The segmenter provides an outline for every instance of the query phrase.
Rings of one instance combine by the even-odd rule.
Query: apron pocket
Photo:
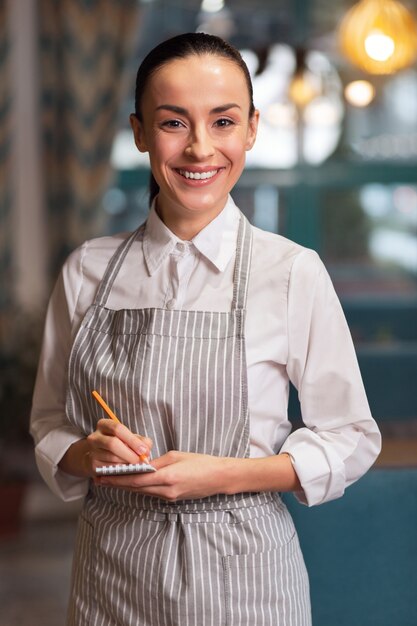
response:
[[[266,552],[223,556],[223,562],[227,626],[278,626],[307,626],[311,624],[308,578],[296,533],[295,533],[288,543],[278,548]]]

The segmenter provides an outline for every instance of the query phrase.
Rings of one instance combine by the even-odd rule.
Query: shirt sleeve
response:
[[[280,451],[290,454],[296,472],[299,478],[303,491],[295,494],[299,501],[310,506],[322,503],[342,496],[346,487],[361,477],[375,461],[381,449],[381,438],[379,430],[371,415],[349,329],[341,306],[327,271],[316,253],[310,250],[303,250],[296,258],[293,264],[288,287],[288,354],[287,371],[290,379],[298,391],[304,426],[290,434]]]
[[[82,281],[82,247],[69,257],[57,281],[49,303],[46,317],[42,347],[35,386],[31,414],[30,432],[35,442],[35,455],[38,468],[43,478],[53,492],[64,501],[72,501],[83,497],[88,491],[88,480],[72,476],[59,469],[58,463],[72,444],[85,436],[68,423],[65,410],[68,362],[72,344],[73,320],[76,304]]]

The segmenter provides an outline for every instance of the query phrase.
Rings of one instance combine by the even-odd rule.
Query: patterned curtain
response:
[[[11,288],[11,251],[10,247],[11,235],[11,206],[10,189],[11,167],[11,102],[9,72],[9,41],[7,31],[6,2],[0,2],[0,315],[2,319],[4,311],[9,305],[12,297]]]
[[[39,0],[40,59],[45,182],[48,207],[48,233],[53,273],[61,263],[66,254],[86,238],[99,235],[103,228],[104,213],[101,209],[101,200],[112,175],[109,163],[111,148],[117,125],[119,109],[127,84],[127,69],[137,37],[139,0]]]

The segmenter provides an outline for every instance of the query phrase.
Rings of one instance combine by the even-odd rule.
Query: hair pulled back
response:
[[[253,116],[255,109],[253,101],[253,89],[249,71],[239,51],[230,44],[219,37],[200,32],[198,33],[187,33],[179,35],[164,41],[151,50],[141,63],[137,72],[135,94],[135,113],[138,119],[142,121],[141,107],[144,94],[150,78],[159,68],[173,60],[186,58],[192,55],[210,55],[222,57],[236,64],[242,71],[247,85],[250,104],[249,117]],[[159,187],[151,172],[149,187],[150,195],[150,205],[159,191]]]

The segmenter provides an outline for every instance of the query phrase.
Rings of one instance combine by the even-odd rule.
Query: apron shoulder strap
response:
[[[233,293],[232,310],[241,309],[245,309],[247,296],[250,270],[252,250],[252,243],[253,237],[251,225],[245,216],[241,213],[238,233],[235,266],[234,270]]]
[[[94,300],[94,305],[105,306],[115,280],[126,256],[134,241],[144,230],[146,222],[145,222],[119,245],[109,262],[107,266],[104,274],[99,284]]]

